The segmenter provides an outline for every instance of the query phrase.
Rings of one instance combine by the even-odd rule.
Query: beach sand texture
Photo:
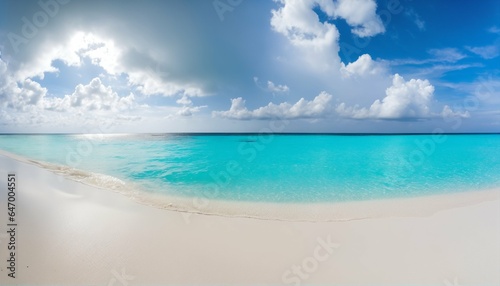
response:
[[[72,181],[36,166],[0,154],[1,223],[0,228],[0,285],[22,284],[81,285],[212,284],[327,285],[500,285],[500,194],[499,189],[401,200],[396,199],[383,201],[384,212],[370,210],[380,208],[380,202],[364,202],[322,206],[324,212],[329,208],[352,213],[361,212],[367,214],[362,219],[314,222],[258,219],[186,213],[147,206],[117,193]],[[15,172],[17,179],[17,259],[15,280],[7,276],[8,241],[6,220],[7,206],[6,184],[8,172]]]

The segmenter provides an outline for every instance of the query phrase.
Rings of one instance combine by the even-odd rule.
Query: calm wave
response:
[[[327,202],[413,196],[491,188],[500,186],[500,135],[383,135],[369,136],[240,134],[236,135],[201,135],[142,134],[138,135],[0,135],[0,149],[39,161],[55,164],[60,173],[74,174],[76,169],[94,174],[91,179],[97,184],[112,188],[114,182],[121,184],[132,184],[141,191],[180,197],[207,197],[225,200],[280,202]],[[96,174],[107,175],[100,178]]]

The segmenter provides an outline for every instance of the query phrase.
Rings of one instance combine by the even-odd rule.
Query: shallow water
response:
[[[225,200],[277,202],[330,202],[413,196],[500,187],[500,135],[372,135],[368,136],[340,135],[304,135],[236,134],[230,135],[124,134],[120,135],[0,135],[0,149],[39,161],[65,166],[58,171],[74,176],[74,168],[85,171],[77,174],[81,177],[91,176],[94,184],[110,188],[115,184],[131,184],[140,191],[181,197],[202,196]]]

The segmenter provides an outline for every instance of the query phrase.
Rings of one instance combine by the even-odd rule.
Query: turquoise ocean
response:
[[[75,170],[79,170],[77,178],[94,177],[93,182],[108,187],[115,182],[133,186],[134,191],[159,195],[182,197],[206,197],[228,201],[251,201],[281,203],[333,202],[416,196],[444,193],[469,191],[500,187],[500,134],[450,135],[365,135],[295,134],[120,134],[113,135],[89,134],[85,135],[0,135],[0,149],[38,162],[43,166],[57,166],[59,173],[75,174]]]

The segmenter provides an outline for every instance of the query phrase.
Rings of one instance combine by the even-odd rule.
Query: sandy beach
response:
[[[491,190],[409,199],[366,202],[321,206],[321,211],[336,210],[345,213],[362,213],[356,220],[309,222],[304,221],[261,219],[185,213],[144,205],[118,193],[72,181],[37,166],[0,155],[1,222],[0,227],[0,284],[103,285],[133,285],[158,284],[181,285],[229,284],[308,285],[500,285],[500,190]],[[8,242],[7,211],[7,176],[8,172],[15,172],[17,181],[16,208],[16,278],[7,277]]]

